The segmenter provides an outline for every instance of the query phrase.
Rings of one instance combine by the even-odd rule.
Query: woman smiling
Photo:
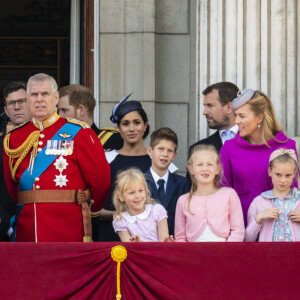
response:
[[[143,139],[146,138],[149,132],[148,118],[140,102],[134,100],[130,101],[126,101],[130,95],[121,100],[114,108],[110,119],[112,122],[117,124],[117,127],[124,141],[123,147],[119,151],[114,150],[105,153],[111,169],[111,179],[112,187],[103,209],[98,216],[98,226],[94,226],[93,240],[98,241],[118,241],[119,239],[112,226],[113,214],[115,213],[112,201],[112,197],[115,186],[114,185],[117,174],[118,172],[126,170],[131,167],[135,167],[144,172],[151,167],[151,159],[143,142]]]
[[[274,110],[271,101],[267,95],[260,91],[255,91],[251,89],[247,89],[239,94],[237,98],[233,100],[232,104],[236,117],[236,123],[239,128],[239,132],[233,140],[226,141],[221,149],[220,156],[224,170],[224,174],[222,184],[228,186],[233,187],[239,195],[243,210],[245,224],[246,222],[248,209],[253,199],[264,191],[272,189],[272,183],[268,176],[268,160],[271,153],[278,148],[286,148],[296,150],[294,141],[286,137],[279,125],[276,119]],[[297,181],[295,178],[292,187],[297,186]]]

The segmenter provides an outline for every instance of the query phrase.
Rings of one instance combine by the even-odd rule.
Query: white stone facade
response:
[[[300,135],[300,29],[300,1],[288,0],[172,0],[100,0],[100,49],[99,76],[100,126],[112,125],[109,120],[112,107],[123,97],[133,91],[132,99],[141,100],[149,118],[152,131],[166,125],[178,133],[179,141],[178,157],[175,162],[184,173],[189,145],[210,134],[202,114],[202,91],[207,85],[220,81],[232,81],[242,88],[260,89],[270,95],[275,108],[278,119],[290,136]]]

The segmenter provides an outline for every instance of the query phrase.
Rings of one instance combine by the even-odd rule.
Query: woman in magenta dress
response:
[[[266,190],[272,189],[272,184],[268,174],[268,160],[272,152],[279,148],[284,148],[296,150],[295,141],[288,138],[281,129],[276,119],[274,110],[271,101],[267,95],[260,91],[255,91],[251,89],[247,89],[243,93],[239,94],[237,98],[233,100],[232,105],[236,115],[236,123],[239,127],[239,132],[233,140],[226,141],[221,149],[220,156],[224,170],[224,174],[222,182],[223,185],[233,187],[239,195],[241,201],[244,217],[245,226],[246,225],[247,213],[249,207],[254,198]],[[297,176],[293,182],[292,187],[298,187]]]

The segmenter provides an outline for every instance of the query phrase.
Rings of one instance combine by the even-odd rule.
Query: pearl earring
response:
[[[261,126],[261,124],[258,124],[257,127],[260,128]]]

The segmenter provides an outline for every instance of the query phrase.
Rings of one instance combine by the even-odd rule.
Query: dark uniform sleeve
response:
[[[120,149],[123,147],[123,140],[119,132],[114,128],[101,128],[99,133],[98,136],[103,147],[105,151],[119,150]]]

